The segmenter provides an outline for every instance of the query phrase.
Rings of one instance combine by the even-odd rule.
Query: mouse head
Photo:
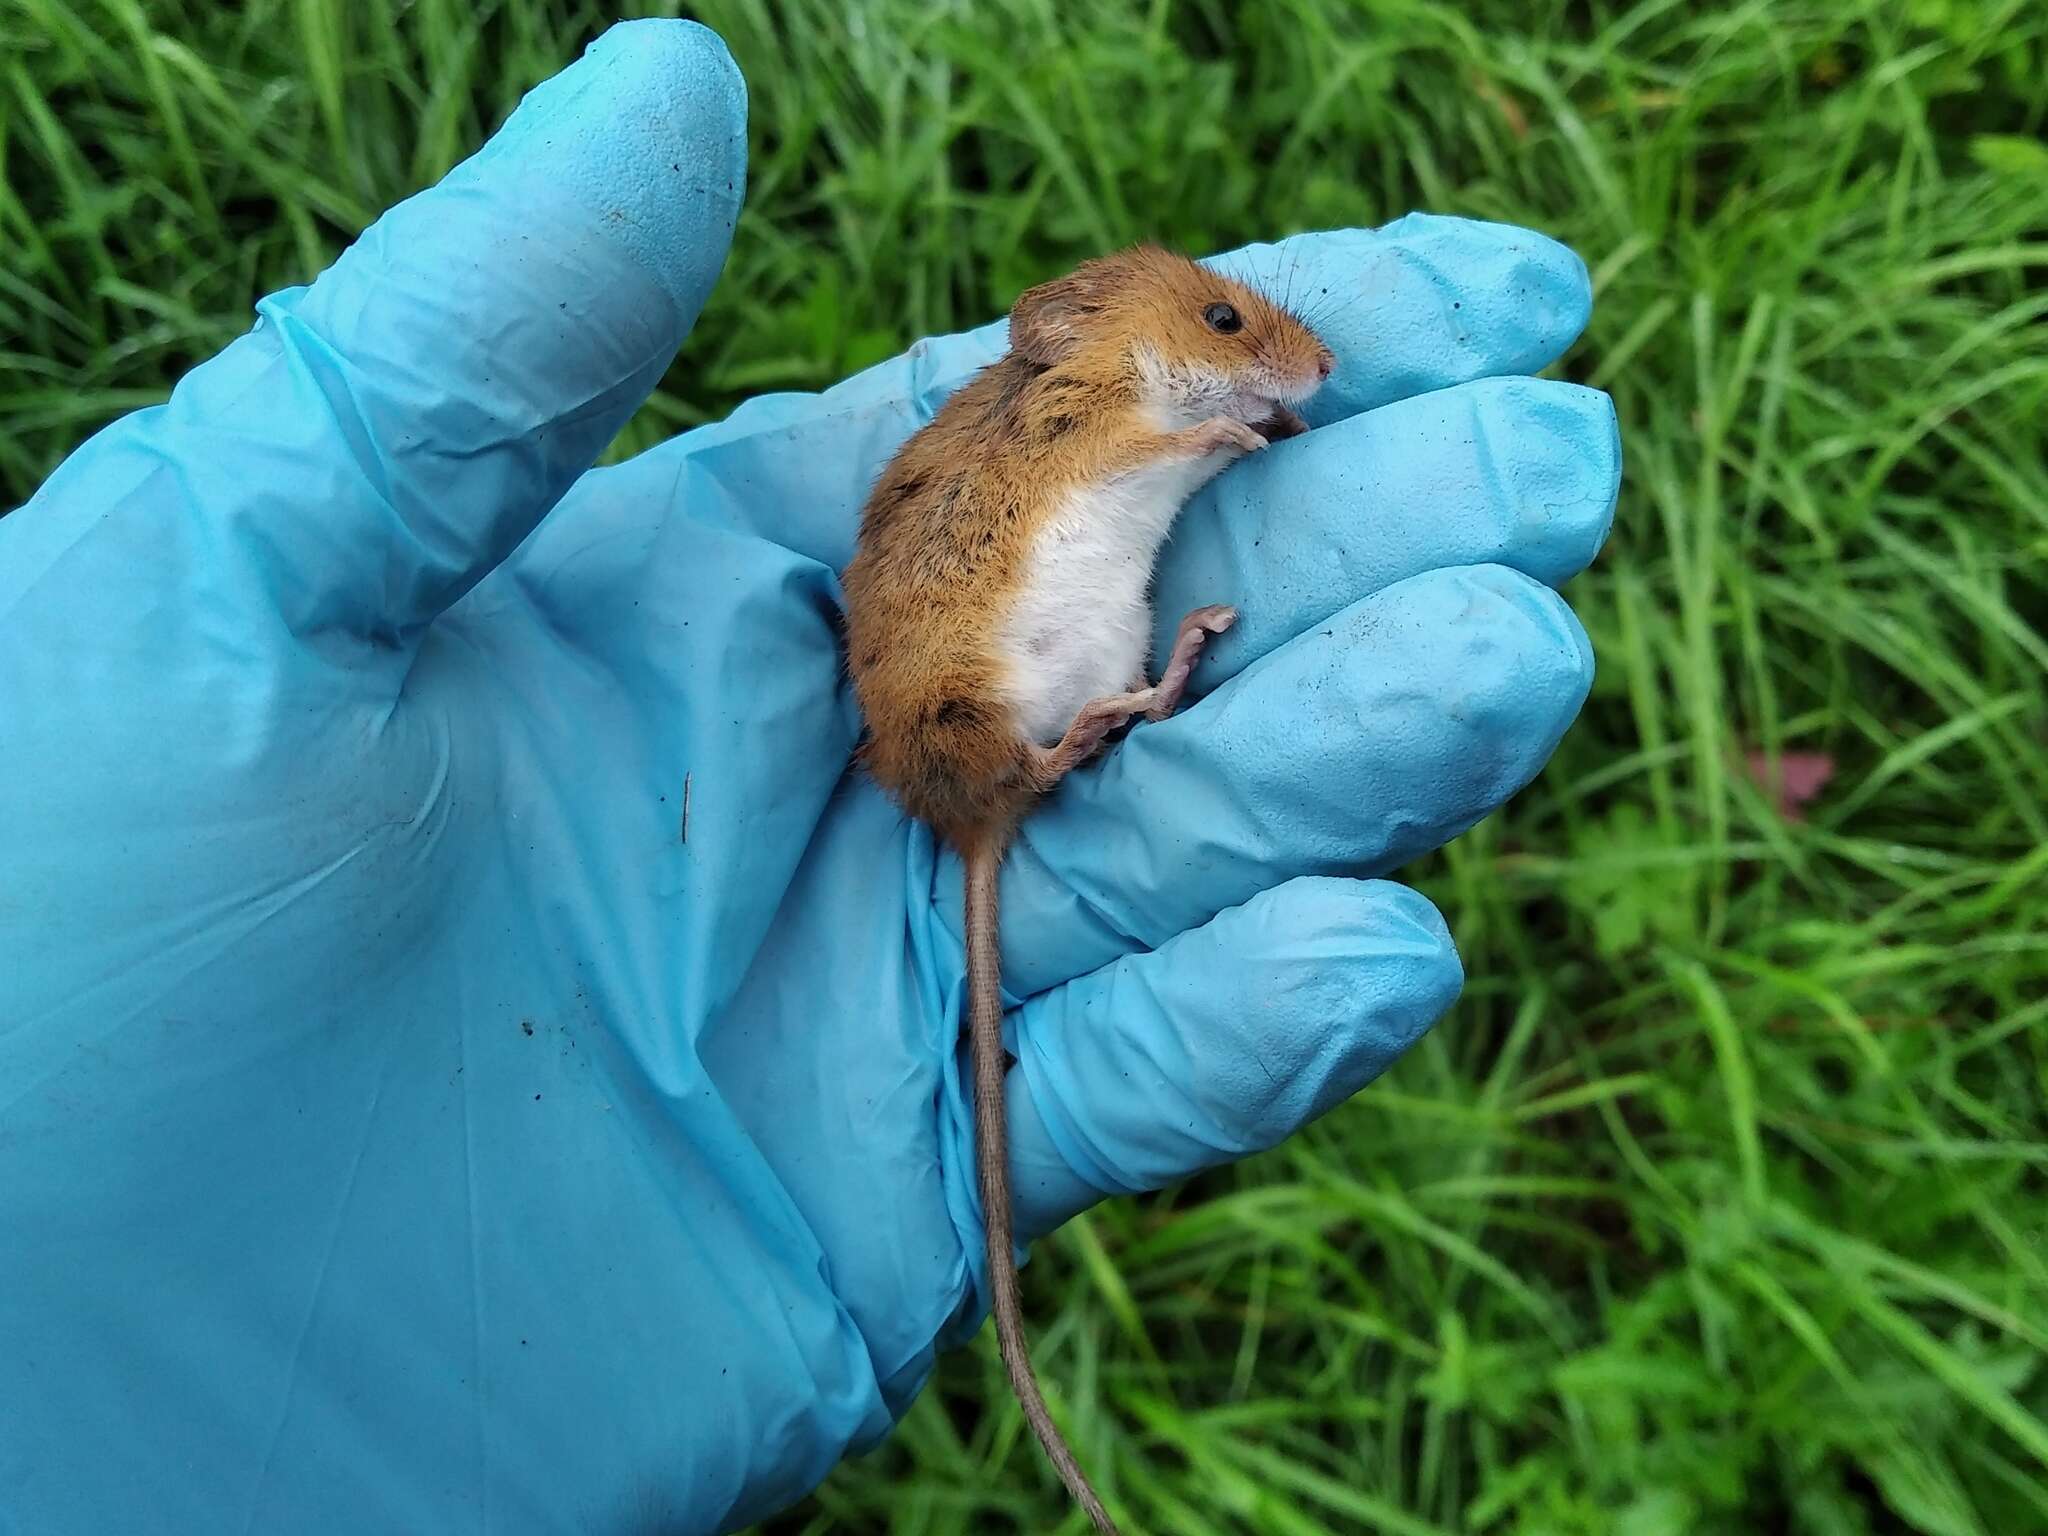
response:
[[[1134,378],[1141,396],[1169,431],[1219,415],[1232,416],[1273,439],[1305,430],[1292,408],[1312,395],[1335,365],[1331,352],[1297,316],[1240,282],[1157,246],[1143,245],[1084,263],[1073,273],[1025,291],[1011,311],[1011,350],[1039,365],[1110,382]]]

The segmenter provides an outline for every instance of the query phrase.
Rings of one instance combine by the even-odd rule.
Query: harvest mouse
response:
[[[1157,683],[1147,684],[1151,576],[1158,551],[1185,499],[1236,458],[1306,429],[1295,410],[1332,371],[1332,353],[1296,315],[1240,283],[1153,245],[1097,259],[1021,295],[1010,314],[1010,351],[959,390],[887,465],[867,500],[844,584],[850,673],[868,730],[860,755],[879,785],[961,854],[965,867],[965,932],[978,1165],[994,1316],[1002,1357],[1027,1418],[1064,1484],[1104,1534],[1116,1529],[1049,1415],[1028,1359],[1014,1259],[1005,1114],[996,873],[1007,843],[1029,807],[1133,717],[1157,721],[1174,712],[1204,641],[1234,623],[1235,609],[1215,604],[1188,613]]]

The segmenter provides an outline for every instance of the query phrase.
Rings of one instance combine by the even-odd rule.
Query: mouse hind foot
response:
[[[1237,610],[1229,605],[1213,604],[1195,608],[1183,617],[1172,653],[1158,680],[1149,691],[1153,699],[1143,710],[1146,720],[1157,721],[1165,719],[1178,707],[1194,664],[1210,636],[1223,634],[1236,622]]]
[[[1095,754],[1110,733],[1137,716],[1156,722],[1171,716],[1180,703],[1194,664],[1209,637],[1227,631],[1238,617],[1235,608],[1221,604],[1198,607],[1183,618],[1171,656],[1158,681],[1151,686],[1095,699],[1082,706],[1060,741],[1050,748],[1033,746],[1027,766],[1033,787],[1041,794],[1050,790],[1068,773]]]

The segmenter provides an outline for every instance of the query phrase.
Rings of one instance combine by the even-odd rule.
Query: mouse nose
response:
[[[1318,370],[1319,378],[1326,380],[1334,369],[1334,359],[1326,350],[1318,360]]]

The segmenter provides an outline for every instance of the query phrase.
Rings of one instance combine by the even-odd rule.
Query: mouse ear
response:
[[[1010,345],[1014,352],[1041,366],[1051,366],[1067,356],[1078,342],[1082,326],[1101,309],[1100,287],[1088,265],[1071,274],[1033,287],[1020,294],[1010,313]]]

